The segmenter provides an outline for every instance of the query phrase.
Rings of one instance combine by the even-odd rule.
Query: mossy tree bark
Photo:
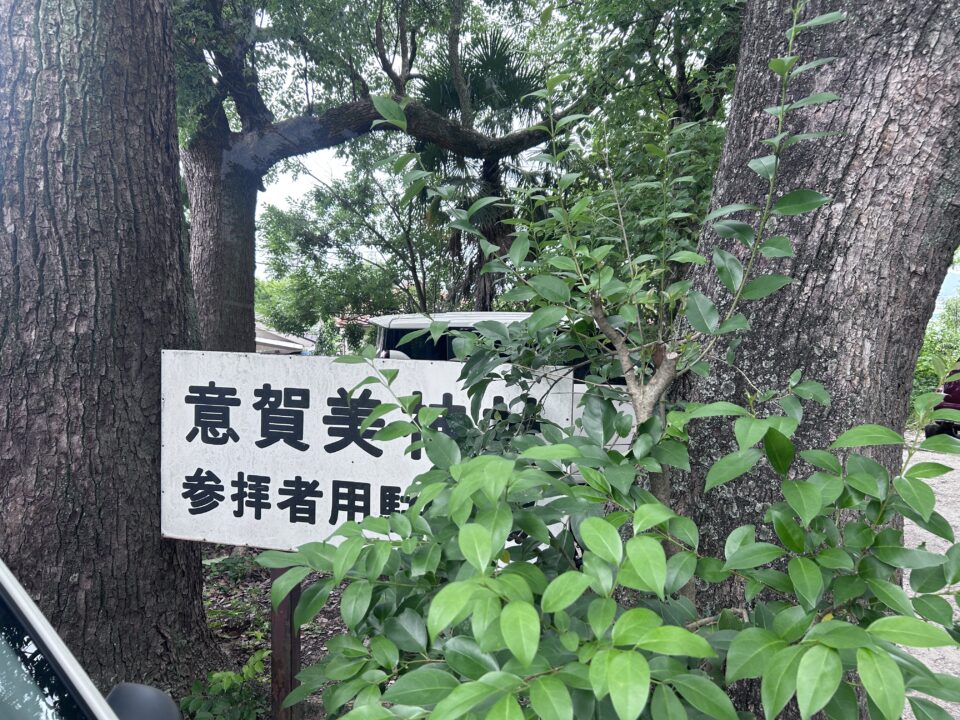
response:
[[[189,298],[188,249],[181,235],[171,18],[164,0],[129,3],[93,0],[0,0],[0,195],[0,552],[103,690],[124,679],[180,688],[216,656],[202,610],[199,546],[161,540],[159,522],[160,398],[160,349],[193,347],[196,335]]]

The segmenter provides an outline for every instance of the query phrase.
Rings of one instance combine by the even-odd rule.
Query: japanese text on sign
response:
[[[349,392],[372,372],[364,365],[333,363],[333,358],[177,351],[164,351],[162,369],[162,532],[167,537],[289,550],[307,542],[325,540],[342,522],[400,511],[407,506],[406,487],[431,465],[420,451],[403,454],[408,441],[374,441],[376,431],[400,416],[399,411],[378,419],[362,430],[363,423],[380,403],[393,401],[386,388],[375,385]],[[398,395],[418,395],[419,406],[444,409],[431,427],[449,435],[458,422],[467,422],[469,400],[456,381],[462,368],[458,363],[385,360],[376,363],[400,371],[391,389]],[[544,383],[546,414],[560,424],[569,424],[573,387],[566,381]],[[491,407],[513,396],[502,383],[490,383],[482,407]]]

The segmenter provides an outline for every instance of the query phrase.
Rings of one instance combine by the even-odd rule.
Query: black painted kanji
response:
[[[230,484],[237,490],[229,497],[237,504],[233,512],[235,517],[243,517],[245,508],[253,509],[255,520],[261,520],[262,511],[271,507],[269,500],[269,491],[270,477],[250,474],[245,476],[244,472],[238,472],[237,479]]]
[[[259,447],[264,448],[280,441],[297,450],[304,451],[309,448],[309,444],[303,442],[304,426],[304,409],[309,409],[310,399],[309,389],[295,388],[273,389],[269,383],[265,383],[261,388],[254,390],[254,396],[259,399],[253,404],[252,408],[261,412],[261,439],[254,443]]]
[[[289,509],[290,523],[303,523],[316,524],[316,499],[322,498],[323,494],[319,489],[319,481],[304,481],[301,476],[296,476],[291,480],[285,480],[282,487],[277,491],[288,499],[276,503],[279,509]]]
[[[191,506],[188,511],[191,515],[203,514],[216,508],[224,499],[224,486],[218,477],[211,471],[198,467],[192,475],[185,476],[183,487],[182,497],[189,500]]]
[[[372,398],[370,389],[366,389],[356,397],[350,397],[346,389],[338,388],[336,397],[327,397],[327,404],[331,409],[331,414],[323,417],[322,421],[324,425],[330,426],[329,436],[340,439],[324,446],[325,451],[333,453],[355,444],[373,457],[380,457],[384,451],[367,442],[384,424],[383,418],[377,420],[361,433],[360,426],[380,401]]]
[[[466,415],[466,407],[462,405],[457,405],[453,403],[453,395],[450,393],[443,393],[441,404],[432,404],[428,407],[437,408],[444,408],[447,412],[439,417],[431,424],[431,428],[439,431],[449,436],[452,436],[452,429],[450,425],[450,418],[454,415]]]
[[[409,505],[410,501],[410,497],[401,495],[401,488],[397,486],[382,486],[380,489],[380,516],[386,516],[401,511],[400,503],[402,502]]]
[[[331,506],[331,515],[329,521],[332,525],[337,523],[340,511],[346,513],[348,521],[356,520],[358,515],[362,517],[369,516],[371,511],[370,504],[370,496],[371,488],[369,483],[345,481],[334,481],[332,486],[333,496]]]
[[[230,408],[239,406],[241,401],[238,397],[236,388],[216,386],[215,381],[210,381],[207,386],[199,385],[189,386],[189,394],[184,397],[185,403],[194,405],[194,426],[185,438],[192,442],[199,432],[203,444],[224,445],[230,440],[237,442],[239,438],[236,432],[230,425]]]

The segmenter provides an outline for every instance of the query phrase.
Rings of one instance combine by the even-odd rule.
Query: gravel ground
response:
[[[927,481],[935,491],[937,498],[937,511],[944,516],[955,529],[960,527],[960,468],[940,477]],[[914,650],[914,655],[928,666],[931,670],[960,677],[960,648],[930,648]],[[927,548],[936,552],[944,552],[950,547],[950,543],[925,531],[907,520],[904,529],[904,546],[909,547],[916,547],[925,542]],[[953,467],[960,465],[956,456],[946,455],[920,451],[914,457],[912,463],[925,462],[937,462]],[[955,718],[960,718],[960,705],[939,702]],[[904,718],[914,719],[908,704]],[[905,582],[907,593],[913,593]]]

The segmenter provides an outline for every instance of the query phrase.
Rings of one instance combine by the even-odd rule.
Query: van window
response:
[[[82,707],[82,702],[71,689],[66,679],[28,625],[20,618],[12,602],[8,601],[0,588],[0,718],[7,720],[93,720],[93,714]]]
[[[429,334],[422,335],[402,345],[398,346],[403,337],[414,331],[409,329],[396,329],[391,328],[383,330],[384,335],[383,350],[390,351],[396,350],[403,353],[412,360],[445,361],[449,360],[449,338],[443,335],[436,344]]]

